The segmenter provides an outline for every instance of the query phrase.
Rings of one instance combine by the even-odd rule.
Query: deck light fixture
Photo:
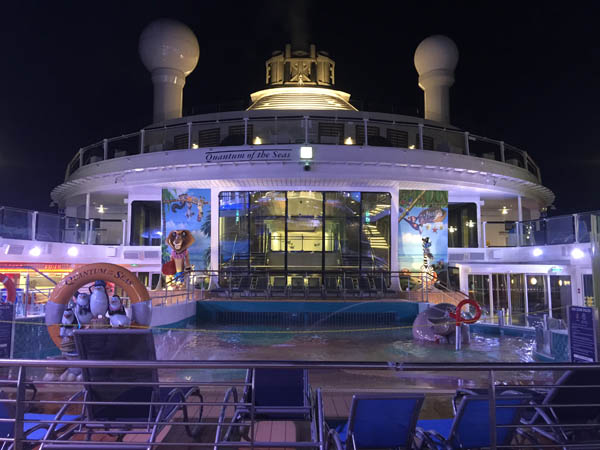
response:
[[[534,248],[536,249],[533,249],[532,253],[534,257],[538,257],[542,255],[543,254],[543,250],[539,248]]]
[[[261,145],[262,143],[262,139],[258,136],[256,136],[253,140],[253,145]]]
[[[42,251],[40,247],[36,246],[29,250],[29,255],[32,256],[37,257],[41,255]]]
[[[77,257],[79,252],[77,247],[73,246],[72,246],[68,248],[67,252],[68,256],[73,257]]]
[[[348,137],[344,140],[344,144],[347,145],[354,145],[354,143],[352,137]]]
[[[571,257],[574,259],[580,259],[584,257],[585,255],[583,251],[582,250],[578,248],[574,248],[571,252]]]
[[[312,159],[313,157],[313,148],[309,146],[304,146],[300,147],[300,158],[303,159]]]

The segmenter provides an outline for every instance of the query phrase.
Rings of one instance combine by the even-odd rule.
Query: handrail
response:
[[[103,159],[108,159],[106,153],[106,145],[134,137],[139,137],[139,154],[144,153],[144,147],[148,141],[147,135],[154,132],[167,131],[179,128],[191,137],[191,129],[195,126],[204,126],[211,124],[232,123],[238,121],[242,124],[245,120],[265,122],[281,119],[297,119],[299,123],[299,129],[307,124],[300,125],[301,121],[314,120],[325,120],[345,122],[352,119],[380,124],[388,124],[393,127],[408,127],[418,129],[435,134],[434,138],[439,139],[440,133],[449,136],[464,134],[466,141],[481,142],[498,146],[498,151],[501,155],[498,161],[509,164],[504,157],[504,148],[510,149],[511,152],[516,153],[521,157],[522,168],[532,174],[541,182],[539,168],[531,158],[527,152],[501,141],[469,133],[459,129],[454,129],[429,123],[420,118],[414,118],[414,121],[409,121],[410,117],[378,113],[344,111],[343,116],[338,112],[332,115],[324,111],[315,112],[311,115],[304,115],[300,118],[297,114],[290,117],[291,112],[273,113],[269,115],[256,114],[250,111],[229,112],[222,117],[223,113],[217,113],[218,117],[207,120],[197,116],[186,117],[186,122],[181,122],[158,125],[151,125],[140,131],[104,139],[81,148],[71,160],[68,165],[65,179],[72,175],[71,166],[78,157],[81,163],[78,168],[85,164],[82,156],[86,151],[96,148],[105,148]],[[463,154],[470,155],[474,152],[463,148],[466,144],[464,140],[457,148]],[[177,148],[182,150],[192,148],[191,142],[187,142],[184,148]],[[163,146],[162,151],[176,150],[162,144],[157,144]],[[406,143],[407,147],[421,149],[421,145],[410,146]],[[366,138],[362,145],[372,146]],[[244,135],[244,142],[250,143],[248,137]],[[244,126],[244,133],[248,133],[248,129]],[[218,143],[209,147],[222,146]],[[394,120],[395,116],[400,120]],[[373,146],[379,146],[376,142]]]

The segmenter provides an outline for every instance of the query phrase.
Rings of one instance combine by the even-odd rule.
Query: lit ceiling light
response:
[[[300,158],[303,159],[312,159],[313,157],[313,149],[312,147],[304,146],[302,147],[300,147]]]
[[[77,257],[79,252],[77,247],[73,246],[72,246],[68,248],[67,252],[68,256],[73,257]]]
[[[347,137],[344,141],[344,144],[347,145],[354,145],[353,139],[351,137]]]
[[[453,226],[449,226],[448,229],[448,231],[451,233],[455,233],[453,232],[457,231],[457,228]]]
[[[37,246],[32,248],[29,251],[29,255],[32,256],[37,257],[41,255],[42,251],[40,247]]]
[[[102,203],[98,208],[97,206],[97,210],[99,214],[104,214],[107,208],[103,207]]]
[[[503,206],[501,210],[501,214],[503,215],[507,215],[509,211],[506,206]]]
[[[538,281],[536,277],[531,277],[530,280],[529,279],[531,285],[536,285]]]
[[[543,254],[543,250],[539,248],[534,248],[536,249],[533,249],[532,253],[534,257],[538,257],[542,255]]]
[[[140,172],[145,170],[142,168],[136,168],[132,169],[136,172]]]
[[[253,140],[253,145],[261,145],[262,143],[262,139],[258,136],[256,136]]]
[[[466,226],[470,228],[472,228],[476,225],[475,224],[472,220],[468,220],[470,221],[466,222]]]
[[[583,251],[582,250],[578,248],[574,248],[571,252],[571,257],[574,259],[580,259],[584,257],[585,255]]]
[[[558,279],[560,280],[558,280],[558,285],[562,287],[563,285],[563,280]]]

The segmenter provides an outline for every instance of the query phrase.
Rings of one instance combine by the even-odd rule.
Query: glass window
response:
[[[583,274],[583,291],[585,306],[592,307],[594,306],[593,279],[593,274]]]
[[[219,196],[219,249],[220,265],[221,269],[242,268],[248,269],[249,259],[249,247],[248,192],[221,192]]]
[[[453,248],[462,247],[474,248],[478,247],[477,236],[477,209],[475,203],[454,203],[448,205],[448,246]]]
[[[253,192],[249,193],[250,229],[249,243],[250,251],[250,268],[257,269],[285,270],[286,266],[286,245],[286,219],[285,215],[286,207],[286,192]]]
[[[131,220],[130,245],[137,246],[159,246],[161,243],[161,202],[153,201],[133,201],[131,205]]]
[[[504,308],[505,314],[505,318],[508,311],[508,302],[507,283],[507,279],[506,274],[492,274],[493,303],[493,313],[496,318],[500,314],[500,310]]]
[[[328,192],[324,194],[325,202],[325,270],[358,270],[360,257],[360,228],[361,192]]]
[[[390,256],[391,218],[390,214],[391,196],[389,193],[361,193],[362,205],[362,213],[361,254],[361,266],[362,270],[389,270]]]
[[[361,196],[360,192],[327,192],[325,195],[325,217],[356,217],[360,216],[360,210]]]
[[[482,316],[489,320],[490,316],[489,281],[489,275],[468,275],[469,291],[469,297],[475,299],[481,308]]]
[[[525,298],[523,286],[523,274],[510,274],[510,285],[511,315],[510,319],[512,324],[526,326],[525,307]]]
[[[554,318],[567,320],[567,307],[571,305],[572,301],[571,294],[571,280],[570,276],[558,276],[550,275],[550,283],[552,307],[552,317]]]
[[[528,305],[529,314],[541,316],[549,313],[548,308],[548,299],[546,294],[545,275],[539,275],[527,275],[526,277]]]

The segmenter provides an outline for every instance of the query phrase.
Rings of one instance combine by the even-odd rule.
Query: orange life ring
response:
[[[51,338],[56,345],[60,347],[61,339],[59,334],[63,314],[70,300],[82,286],[97,280],[114,283],[125,291],[131,302],[133,320],[137,325],[149,326],[151,319],[150,297],[146,288],[132,272],[118,265],[107,263],[96,263],[82,266],[76,269],[58,283],[52,292],[45,308],[45,321]]]
[[[456,326],[460,326],[461,323],[471,324],[477,322],[481,316],[481,309],[479,304],[473,299],[468,298],[463,300],[458,304],[454,313],[450,313],[449,315],[456,320]],[[462,317],[461,313],[462,307],[468,304],[476,308],[476,312],[474,318],[469,319]]]
[[[14,303],[16,299],[16,288],[14,283],[13,280],[6,275],[4,274],[0,274],[0,281],[4,286],[7,292],[7,302],[11,303],[15,304]]]

